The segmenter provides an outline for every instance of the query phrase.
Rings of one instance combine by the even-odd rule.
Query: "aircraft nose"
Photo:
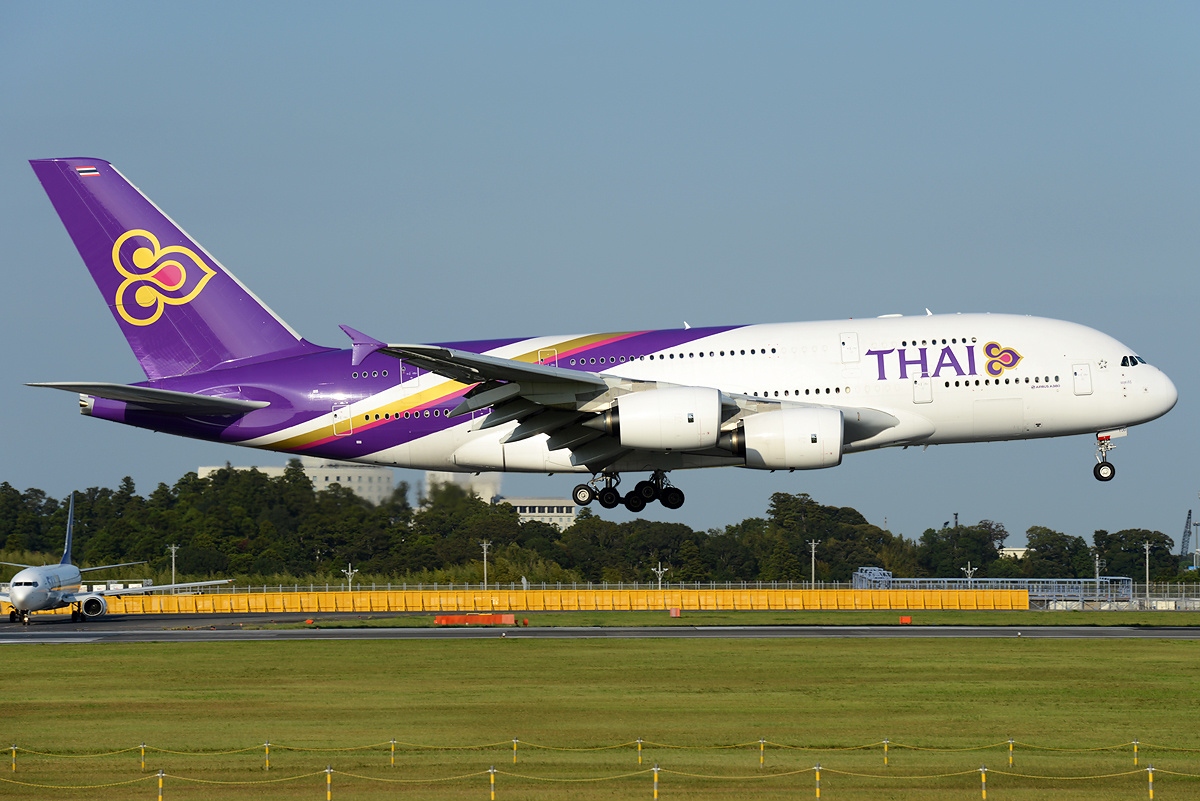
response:
[[[1156,394],[1162,405],[1162,409],[1160,414],[1165,414],[1175,406],[1178,400],[1178,391],[1174,384],[1166,374],[1160,372],[1161,386]]]
[[[31,590],[27,587],[22,586],[20,587],[10,587],[9,594],[10,604],[16,609],[28,609],[26,603]]]

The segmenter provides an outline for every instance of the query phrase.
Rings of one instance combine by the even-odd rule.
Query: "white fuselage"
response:
[[[1070,322],[1005,314],[957,314],[754,325],[699,336],[681,345],[652,352],[629,350],[608,366],[559,357],[556,366],[664,385],[712,387],[750,403],[797,405],[876,410],[895,417],[899,423],[869,437],[845,440],[845,453],[894,446],[1009,440],[1104,432],[1146,422],[1167,413],[1178,399],[1175,387],[1165,373],[1139,359],[1134,350],[1098,330]],[[472,471],[586,472],[588,467],[573,462],[568,448],[550,449],[546,434],[505,443],[517,423],[481,428],[487,412],[477,412],[446,428],[356,459],[365,462],[426,469]],[[404,403],[407,399],[451,394],[463,385],[432,375],[422,375],[352,404],[351,419]],[[614,464],[612,470],[665,470],[738,464],[731,454],[704,452],[635,453]],[[507,359],[533,351],[550,351],[580,337],[529,338],[486,352]],[[265,448],[304,432],[301,426],[247,444]]]
[[[9,601],[15,609],[25,612],[33,612],[57,609],[72,604],[71,598],[81,589],[81,574],[78,568],[70,564],[59,564],[24,568],[16,574],[10,582]]]

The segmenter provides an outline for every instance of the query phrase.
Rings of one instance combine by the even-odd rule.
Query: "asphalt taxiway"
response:
[[[272,614],[222,615],[115,615],[84,624],[50,618],[35,619],[33,625],[0,624],[0,644],[283,641],[300,640],[429,640],[509,638],[518,639],[642,639],[665,638],[752,639],[876,638],[883,639],[935,638],[1130,639],[1200,640],[1200,627],[1148,626],[825,626],[730,626],[526,627],[466,626],[462,627],[378,626],[387,617],[338,614]],[[314,623],[297,628],[262,628],[274,624],[303,624],[309,619]]]

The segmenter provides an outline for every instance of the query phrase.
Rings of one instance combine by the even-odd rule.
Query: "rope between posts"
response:
[[[207,756],[230,755],[260,750],[262,745],[254,746],[247,748],[223,751],[178,751],[146,745],[146,751],[151,751],[166,754],[188,756]],[[126,749],[129,750],[138,750],[136,749]]]
[[[730,776],[699,774],[660,768],[659,773],[669,774],[692,778],[718,780],[759,780],[788,777],[813,772],[816,768],[807,768],[784,772],[758,774],[743,776]]]
[[[1188,748],[1180,747],[1162,746],[1146,743],[1138,743],[1142,749],[1151,749],[1161,751],[1183,752],[1190,753],[1200,753],[1200,749]]]
[[[951,753],[987,750],[1009,745],[1007,740],[1002,742],[981,746],[957,748],[944,748],[924,747],[893,742],[889,742],[889,745],[894,748],[900,748],[917,751],[921,751]]]
[[[1051,780],[1065,780],[1070,781],[1106,779],[1133,775],[1142,773],[1146,773],[1146,769],[1137,769],[1118,773],[1104,774],[1089,776],[1049,776],[1018,773],[989,768],[987,772],[991,774],[1030,779]],[[1160,772],[1156,767],[1155,772]]]
[[[41,752],[17,746],[16,751],[41,756],[61,758],[73,758],[77,759],[86,758],[98,758],[122,754],[138,750],[138,747],[134,747],[115,751],[91,754],[74,754],[47,752]]]
[[[42,789],[70,790],[87,789],[101,789],[129,785],[157,778],[157,774],[151,774],[134,779],[117,782],[93,785],[56,785],[33,783],[4,778],[0,777],[0,782],[27,787]]]
[[[580,747],[576,748],[568,747],[558,747],[538,744],[529,742],[521,739],[519,742],[520,746],[553,751],[570,752],[587,752],[609,750],[631,747],[637,745],[636,741],[606,746],[586,747]],[[643,740],[643,745],[648,744]]]
[[[396,745],[419,749],[440,750],[481,750],[485,749],[511,745],[511,740],[479,745],[457,746],[444,746],[420,744],[396,741]]]
[[[513,773],[497,769],[494,774],[533,781],[539,781],[557,783],[591,783],[618,780],[651,773],[654,769],[647,769],[630,773],[596,778],[564,778],[542,777]]]
[[[775,747],[785,749],[801,751],[845,751],[862,750],[876,747],[884,743],[880,741],[862,745],[840,747],[838,746],[819,747],[811,746],[799,746],[776,743],[771,741],[765,741],[765,744]]]
[[[376,777],[361,775],[339,770],[332,770],[332,774],[345,776],[367,781],[401,784],[429,784],[441,782],[447,782],[470,778],[488,774],[487,770],[455,776],[429,779],[403,779]]]
[[[1200,774],[1195,774],[1172,771],[1156,767],[1153,771],[1157,774],[1160,773],[1175,776],[1193,778],[1200,778]]]
[[[1069,753],[1083,753],[1113,750],[1127,747],[1133,744],[1132,742],[1127,742],[1109,746],[1105,746],[1090,748],[1062,748],[1047,746],[1041,746],[1018,741],[1014,741],[1014,745],[1039,750]],[[1145,748],[1146,744],[1138,744]]]
[[[346,752],[375,749],[390,745],[390,741],[368,745],[349,747],[338,747],[316,748],[282,745],[271,743],[272,749],[286,750],[298,752]]]
[[[249,781],[211,780],[187,777],[166,773],[162,777],[182,781],[201,784],[216,785],[239,786],[290,782],[326,774],[325,769],[315,772],[293,776],[270,779],[264,779]],[[156,773],[152,778],[157,777]]]
[[[666,744],[643,740],[642,742],[643,746],[650,746],[660,748],[683,750],[725,750],[743,748],[754,745],[759,745],[759,741],[755,741],[729,745],[717,745],[705,746],[701,745],[691,746]]]
[[[886,778],[920,780],[936,779],[963,776],[980,773],[978,769],[969,770],[958,772],[940,774],[920,775],[901,775],[892,773],[880,774],[870,774],[845,771],[838,770],[826,767],[822,767],[822,771],[835,774],[860,778],[866,778],[879,779]]]

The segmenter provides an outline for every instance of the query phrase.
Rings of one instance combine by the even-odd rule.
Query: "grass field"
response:
[[[166,770],[164,799],[324,798],[326,765],[333,765],[333,798],[486,799],[489,766],[497,767],[497,799],[652,798],[650,767],[660,765],[660,798],[813,798],[815,764],[822,764],[822,799],[979,799],[981,764],[987,764],[991,799],[1145,799],[1146,771],[1134,774],[1131,740],[1140,739],[1140,767],[1155,764],[1157,798],[1200,798],[1200,780],[1164,772],[1200,774],[1200,735],[1190,709],[1200,671],[1200,643],[1187,641],[955,640],[610,640],[543,641],[498,638],[485,640],[237,643],[150,645],[16,646],[3,650],[10,678],[0,742],[18,744],[18,770],[0,777],[43,785],[96,785],[140,779],[138,743],[149,744],[146,781],[102,790],[54,790],[55,798],[156,799],[155,771]],[[46,797],[46,792],[0,783],[0,795]],[[1104,779],[1021,779],[1004,772],[1053,777],[1114,775]],[[263,771],[263,741],[272,741],[271,771]],[[1007,768],[1007,741],[1017,740],[1015,768]],[[389,768],[390,739],[399,740],[395,768]],[[882,739],[890,738],[889,767],[883,765]],[[767,740],[764,768],[759,768],[759,738]],[[512,764],[512,738],[520,738],[517,766]],[[633,740],[646,740],[640,767]],[[618,776],[605,782],[551,782]],[[201,784],[177,777],[234,783]]]

